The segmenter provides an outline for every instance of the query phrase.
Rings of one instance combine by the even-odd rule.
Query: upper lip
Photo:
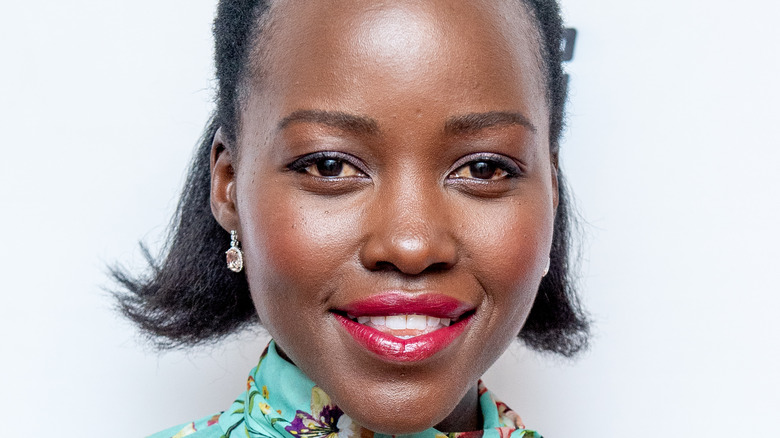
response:
[[[435,293],[410,293],[398,291],[391,291],[377,294],[364,298],[356,300],[334,310],[340,312],[345,313],[351,317],[368,316],[384,316],[417,314],[441,318],[458,319],[466,313],[474,309],[473,305],[443,294]]]

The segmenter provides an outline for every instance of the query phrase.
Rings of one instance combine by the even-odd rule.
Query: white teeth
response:
[[[408,315],[406,318],[406,328],[409,329],[421,330],[425,330],[427,326],[426,321],[426,316],[422,315]]]
[[[387,328],[394,330],[407,329],[407,319],[405,315],[394,315],[392,316],[387,316],[385,324]]]
[[[412,330],[425,331],[429,329],[437,329],[441,327],[448,327],[451,323],[451,319],[447,318],[441,318],[416,314],[410,315],[373,316],[362,316],[356,317],[349,315],[351,319],[355,320],[361,324],[370,324],[375,327],[384,327],[391,330]]]

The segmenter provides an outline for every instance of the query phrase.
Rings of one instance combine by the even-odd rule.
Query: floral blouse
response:
[[[392,438],[363,428],[331,402],[329,397],[296,367],[278,355],[272,340],[256,367],[251,371],[247,383],[247,389],[227,411],[189,423],[171,428],[150,436],[149,438],[261,438]],[[482,431],[443,433],[432,428],[406,437],[411,438],[543,438],[538,433],[525,429],[520,417],[497,399],[479,381],[479,401],[484,421]]]

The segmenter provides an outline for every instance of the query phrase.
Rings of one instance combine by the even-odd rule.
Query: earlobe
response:
[[[222,129],[220,127],[215,134],[212,144],[210,156],[211,190],[210,201],[212,213],[219,224],[227,231],[239,229],[236,205],[234,159],[226,144]]]

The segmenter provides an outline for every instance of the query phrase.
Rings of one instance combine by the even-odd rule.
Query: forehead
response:
[[[259,91],[266,97],[284,95],[284,101],[306,101],[328,106],[341,99],[337,105],[360,109],[366,105],[366,99],[414,99],[421,106],[449,99],[455,102],[470,102],[472,111],[507,109],[532,110],[524,107],[544,101],[544,81],[541,65],[539,36],[527,9],[521,0],[431,0],[427,1],[411,0],[376,1],[365,0],[276,0],[263,24],[262,36],[255,41],[248,77],[252,93]]]

